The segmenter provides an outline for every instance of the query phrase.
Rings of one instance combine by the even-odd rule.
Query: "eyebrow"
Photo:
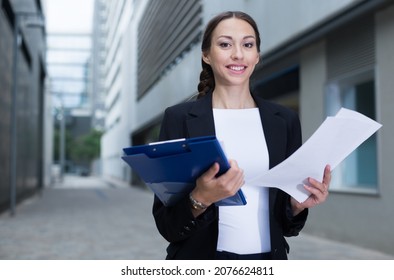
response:
[[[216,39],[224,38],[228,39],[233,40],[233,37],[228,35],[221,35]],[[248,36],[244,36],[243,39],[243,40],[253,38],[251,39],[256,39],[255,36],[251,35],[246,35]]]

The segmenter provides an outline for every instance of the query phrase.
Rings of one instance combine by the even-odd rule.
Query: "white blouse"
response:
[[[213,109],[216,136],[221,144],[224,151],[228,159],[233,159],[237,161],[239,167],[243,169],[246,183],[242,186],[242,190],[246,198],[247,204],[243,206],[219,206],[219,232],[217,250],[231,252],[239,254],[251,254],[267,252],[271,251],[270,242],[269,214],[268,197],[268,188],[262,187],[251,186],[247,184],[248,180],[268,170],[269,168],[269,156],[258,107],[250,109]]]

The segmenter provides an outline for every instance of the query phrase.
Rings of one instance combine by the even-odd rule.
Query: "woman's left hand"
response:
[[[329,165],[326,165],[324,172],[322,183],[312,178],[308,178],[309,185],[304,185],[305,189],[309,191],[311,194],[304,202],[300,203],[293,198],[291,198],[291,204],[293,211],[293,215],[295,216],[306,208],[311,208],[319,204],[323,203],[327,199],[329,194],[328,190],[331,179],[331,169]]]

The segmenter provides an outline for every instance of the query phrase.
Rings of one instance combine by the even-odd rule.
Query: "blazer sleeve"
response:
[[[189,198],[186,196],[173,206],[164,206],[162,202],[155,196],[152,211],[157,228],[161,235],[169,242],[178,242],[188,238],[200,229],[208,226],[217,219],[217,212],[215,206],[211,205],[203,214],[196,218],[195,219],[192,213]],[[186,137],[185,124],[185,117],[181,110],[170,107],[165,111],[160,132],[159,140],[162,141]]]
[[[289,195],[285,193],[285,198],[283,199],[281,204],[283,208],[281,212],[282,214],[282,218],[283,232],[284,236],[297,236],[304,226],[306,222],[308,214],[308,209],[306,209],[300,213],[296,216],[293,216],[290,200],[291,199]],[[302,137],[300,121],[298,115],[294,112],[289,110],[289,114],[286,118],[287,128],[287,149],[286,158],[290,156],[302,145]]]

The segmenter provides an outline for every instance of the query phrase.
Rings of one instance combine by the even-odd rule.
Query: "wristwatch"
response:
[[[196,210],[203,210],[208,209],[206,208],[209,207],[204,204],[198,201],[193,198],[191,192],[189,195],[189,198],[192,208]]]

